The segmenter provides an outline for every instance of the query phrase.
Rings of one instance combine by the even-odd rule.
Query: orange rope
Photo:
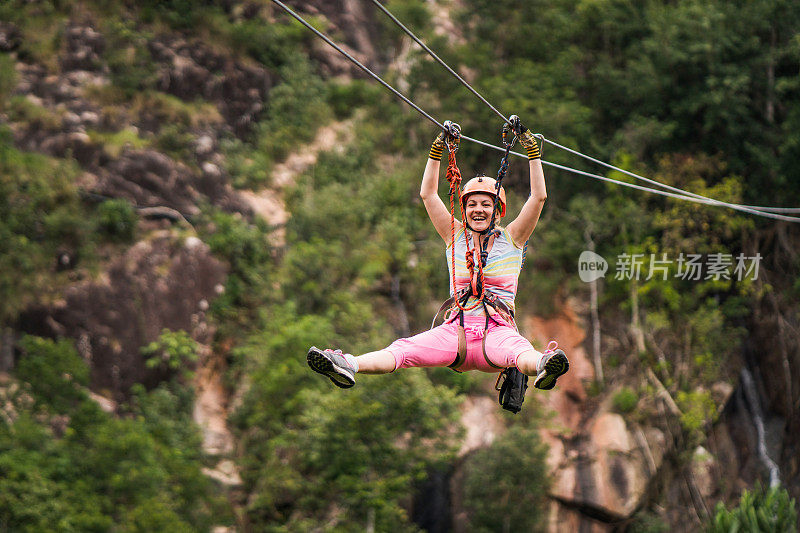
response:
[[[454,147],[448,144],[448,150],[449,152],[446,178],[450,186],[451,241],[451,276],[456,306],[462,311],[468,311],[477,308],[482,302],[484,294],[484,275],[482,262],[479,260],[479,269],[481,284],[481,295],[476,294],[474,279],[474,251],[470,247],[470,240],[465,227],[466,254],[466,263],[470,276],[470,282],[474,296],[479,297],[475,304],[469,307],[462,306],[457,296],[455,269],[455,213],[454,198],[456,194],[460,189],[460,184],[462,179],[460,171],[457,166]],[[465,220],[464,208],[462,203],[459,201],[461,215],[463,220]]]

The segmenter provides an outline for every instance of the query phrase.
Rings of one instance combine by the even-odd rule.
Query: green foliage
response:
[[[224,139],[221,147],[226,156],[226,168],[235,186],[260,190],[268,185],[273,164],[283,159],[293,150],[313,139],[319,127],[330,121],[334,115],[328,103],[328,87],[314,72],[308,60],[301,57],[294,57],[279,69],[282,81],[270,91],[268,103],[262,119],[255,127],[253,138],[247,141],[236,139]]]
[[[272,278],[275,267],[270,243],[268,239],[270,231],[265,222],[260,219],[250,222],[245,220],[237,214],[233,215],[205,208],[197,227],[205,242],[209,245],[212,252],[229,262],[230,270],[225,282],[225,292],[212,303],[212,313],[221,323],[221,335],[231,334],[238,337],[243,327],[255,317],[258,307],[275,299],[275,286]]]
[[[666,533],[670,530],[670,526],[660,518],[657,514],[647,511],[643,511],[634,515],[634,520],[630,527],[630,531],[633,533]]]
[[[14,62],[10,56],[3,54],[0,57],[0,111],[4,110],[6,100],[15,86],[16,80],[17,78],[14,66]]]
[[[318,127],[329,121],[331,117],[331,111],[327,104],[325,83],[312,71],[309,61],[302,59],[297,59],[282,67],[280,71],[282,82],[271,90],[266,112],[266,118],[257,124],[255,145],[259,150],[263,150],[275,160],[282,159],[294,148],[313,139]]]
[[[71,341],[67,340],[54,341],[32,336],[24,336],[20,342],[21,356],[15,372],[19,379],[30,384],[31,391],[39,401],[40,405],[59,413],[69,412],[76,403],[86,399],[86,394],[83,388],[88,384],[89,372],[85,363],[77,353]]]
[[[630,413],[636,408],[640,395],[630,388],[626,387],[622,387],[613,397],[612,402],[615,410],[622,414]]]
[[[15,24],[22,34],[18,55],[21,60],[31,63],[39,63],[51,68],[57,68],[58,53],[67,19],[64,9],[60,2],[38,2],[34,4],[21,0],[9,0],[0,3],[0,19]]]
[[[328,92],[327,99],[337,119],[342,119],[347,118],[353,115],[357,110],[367,106],[373,106],[377,104],[383,94],[382,89],[378,86],[365,80],[359,80],[358,79],[345,82],[332,81],[327,84]]]
[[[786,489],[777,486],[766,489],[759,485],[753,491],[745,490],[740,499],[738,507],[728,510],[721,501],[717,503],[713,520],[708,525],[706,530],[710,533],[730,533],[738,531],[744,531],[756,533],[789,533],[797,531],[798,525],[798,515],[795,503]]]
[[[174,331],[164,328],[157,340],[141,348],[141,354],[147,358],[145,362],[146,366],[151,369],[164,368],[173,373],[178,373],[184,378],[190,378],[193,374],[193,367],[198,358],[199,347],[196,341],[186,332],[182,330]]]
[[[676,398],[676,402],[682,413],[680,418],[681,424],[685,432],[694,440],[702,437],[703,431],[707,424],[711,423],[717,418],[717,407],[712,398],[710,392],[703,390],[694,390],[689,392],[683,391],[679,391]]]
[[[293,18],[289,18],[285,23],[277,24],[258,19],[245,20],[225,27],[226,36],[232,47],[253,58],[270,69],[279,69],[291,61],[297,61],[300,55],[298,50],[301,44],[312,38],[306,28]],[[326,30],[322,18],[308,17],[308,21],[322,31]]]
[[[79,172],[77,166],[72,163],[37,154],[20,152],[12,147],[11,135],[8,129],[0,127],[0,322],[6,322],[12,319],[20,309],[58,288],[60,280],[51,273],[55,264],[56,254],[59,249],[66,248],[89,255],[88,237],[93,228],[93,220],[80,203],[74,181]]]
[[[156,66],[147,47],[148,41],[152,40],[153,34],[138,29],[133,20],[122,18],[111,18],[106,21],[105,26],[108,42],[104,51],[104,59],[109,68],[111,80],[114,86],[122,91],[126,98],[131,98],[137,93],[154,87],[158,74]]]
[[[546,523],[548,479],[545,461],[547,448],[541,443],[536,429],[514,424],[506,433],[497,437],[491,446],[477,450],[467,458],[465,463],[464,492],[464,506],[468,511],[469,530],[479,532],[510,531],[544,531]]]
[[[9,119],[13,122],[20,122],[34,128],[55,131],[59,130],[62,126],[63,118],[61,113],[51,111],[21,95],[11,96],[4,106],[7,112]]]
[[[246,188],[260,190],[271,184],[270,173],[273,163],[272,157],[264,151],[257,149],[251,144],[232,137],[223,139],[220,147],[225,156],[225,167],[231,178],[233,186],[237,188]]]
[[[168,24],[171,28],[179,30],[186,30],[195,28],[202,19],[205,13],[215,2],[212,0],[204,0],[200,2],[192,0],[144,0],[137,3],[142,19],[146,22],[151,22],[155,19],[161,20]]]
[[[165,531],[207,531],[212,524],[229,521],[209,479],[201,471],[200,434],[192,419],[193,394],[176,384],[164,385],[149,393],[140,386],[134,389],[132,406],[120,408],[134,416],[116,418],[101,411],[80,386],[87,384],[89,370],[68,341],[56,342],[35,337],[24,337],[20,344],[22,351],[15,378],[24,381],[20,394],[8,395],[14,386],[1,385],[5,398],[11,398],[12,408],[6,402],[0,424],[0,528],[15,531]]]
[[[109,239],[113,241],[124,242],[131,242],[134,238],[138,220],[138,216],[133,206],[125,200],[121,199],[112,199],[102,202],[97,209],[98,229]]]
[[[87,132],[92,142],[103,146],[105,153],[114,158],[119,157],[124,149],[143,149],[151,146],[153,141],[140,137],[138,131],[132,128],[126,128],[121,130],[113,132],[102,132],[91,130]]]
[[[178,160],[189,160],[192,156],[192,147],[194,140],[194,136],[179,125],[173,124],[166,124],[159,132],[155,140],[155,146],[161,151]]]

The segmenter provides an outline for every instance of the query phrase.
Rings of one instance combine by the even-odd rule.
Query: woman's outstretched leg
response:
[[[359,373],[370,374],[384,374],[394,372],[396,365],[396,361],[395,356],[389,351],[385,349],[371,352],[355,357]]]
[[[393,372],[396,366],[396,360],[393,354],[385,349],[368,353],[360,356],[354,356],[339,350],[321,349],[312,346],[307,355],[307,362],[311,369],[327,377],[336,385],[341,388],[351,388],[355,383],[355,373],[376,374],[383,374]]]
[[[569,363],[565,353],[560,349],[555,348],[548,349],[541,353],[535,350],[529,350],[524,352],[518,356],[516,364],[517,368],[526,375],[535,377],[533,386],[536,388],[546,390],[552,389],[555,385],[558,377],[566,373],[569,368]]]

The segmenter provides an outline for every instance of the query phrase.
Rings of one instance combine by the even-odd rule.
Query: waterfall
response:
[[[757,433],[757,442],[758,456],[768,470],[770,479],[769,483],[770,487],[775,487],[780,485],[780,476],[779,469],[776,463],[769,457],[766,444],[766,434],[763,417],[758,394],[754,382],[752,375],[745,366],[741,371],[743,390]]]

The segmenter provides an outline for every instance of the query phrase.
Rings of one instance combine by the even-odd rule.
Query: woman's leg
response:
[[[384,374],[394,372],[396,364],[395,356],[387,350],[383,349],[358,356],[355,358],[358,364],[358,372],[365,374]]]
[[[516,364],[517,368],[524,374],[531,376],[537,376],[538,372],[538,365],[542,355],[542,354],[533,348],[522,353],[517,357]]]

